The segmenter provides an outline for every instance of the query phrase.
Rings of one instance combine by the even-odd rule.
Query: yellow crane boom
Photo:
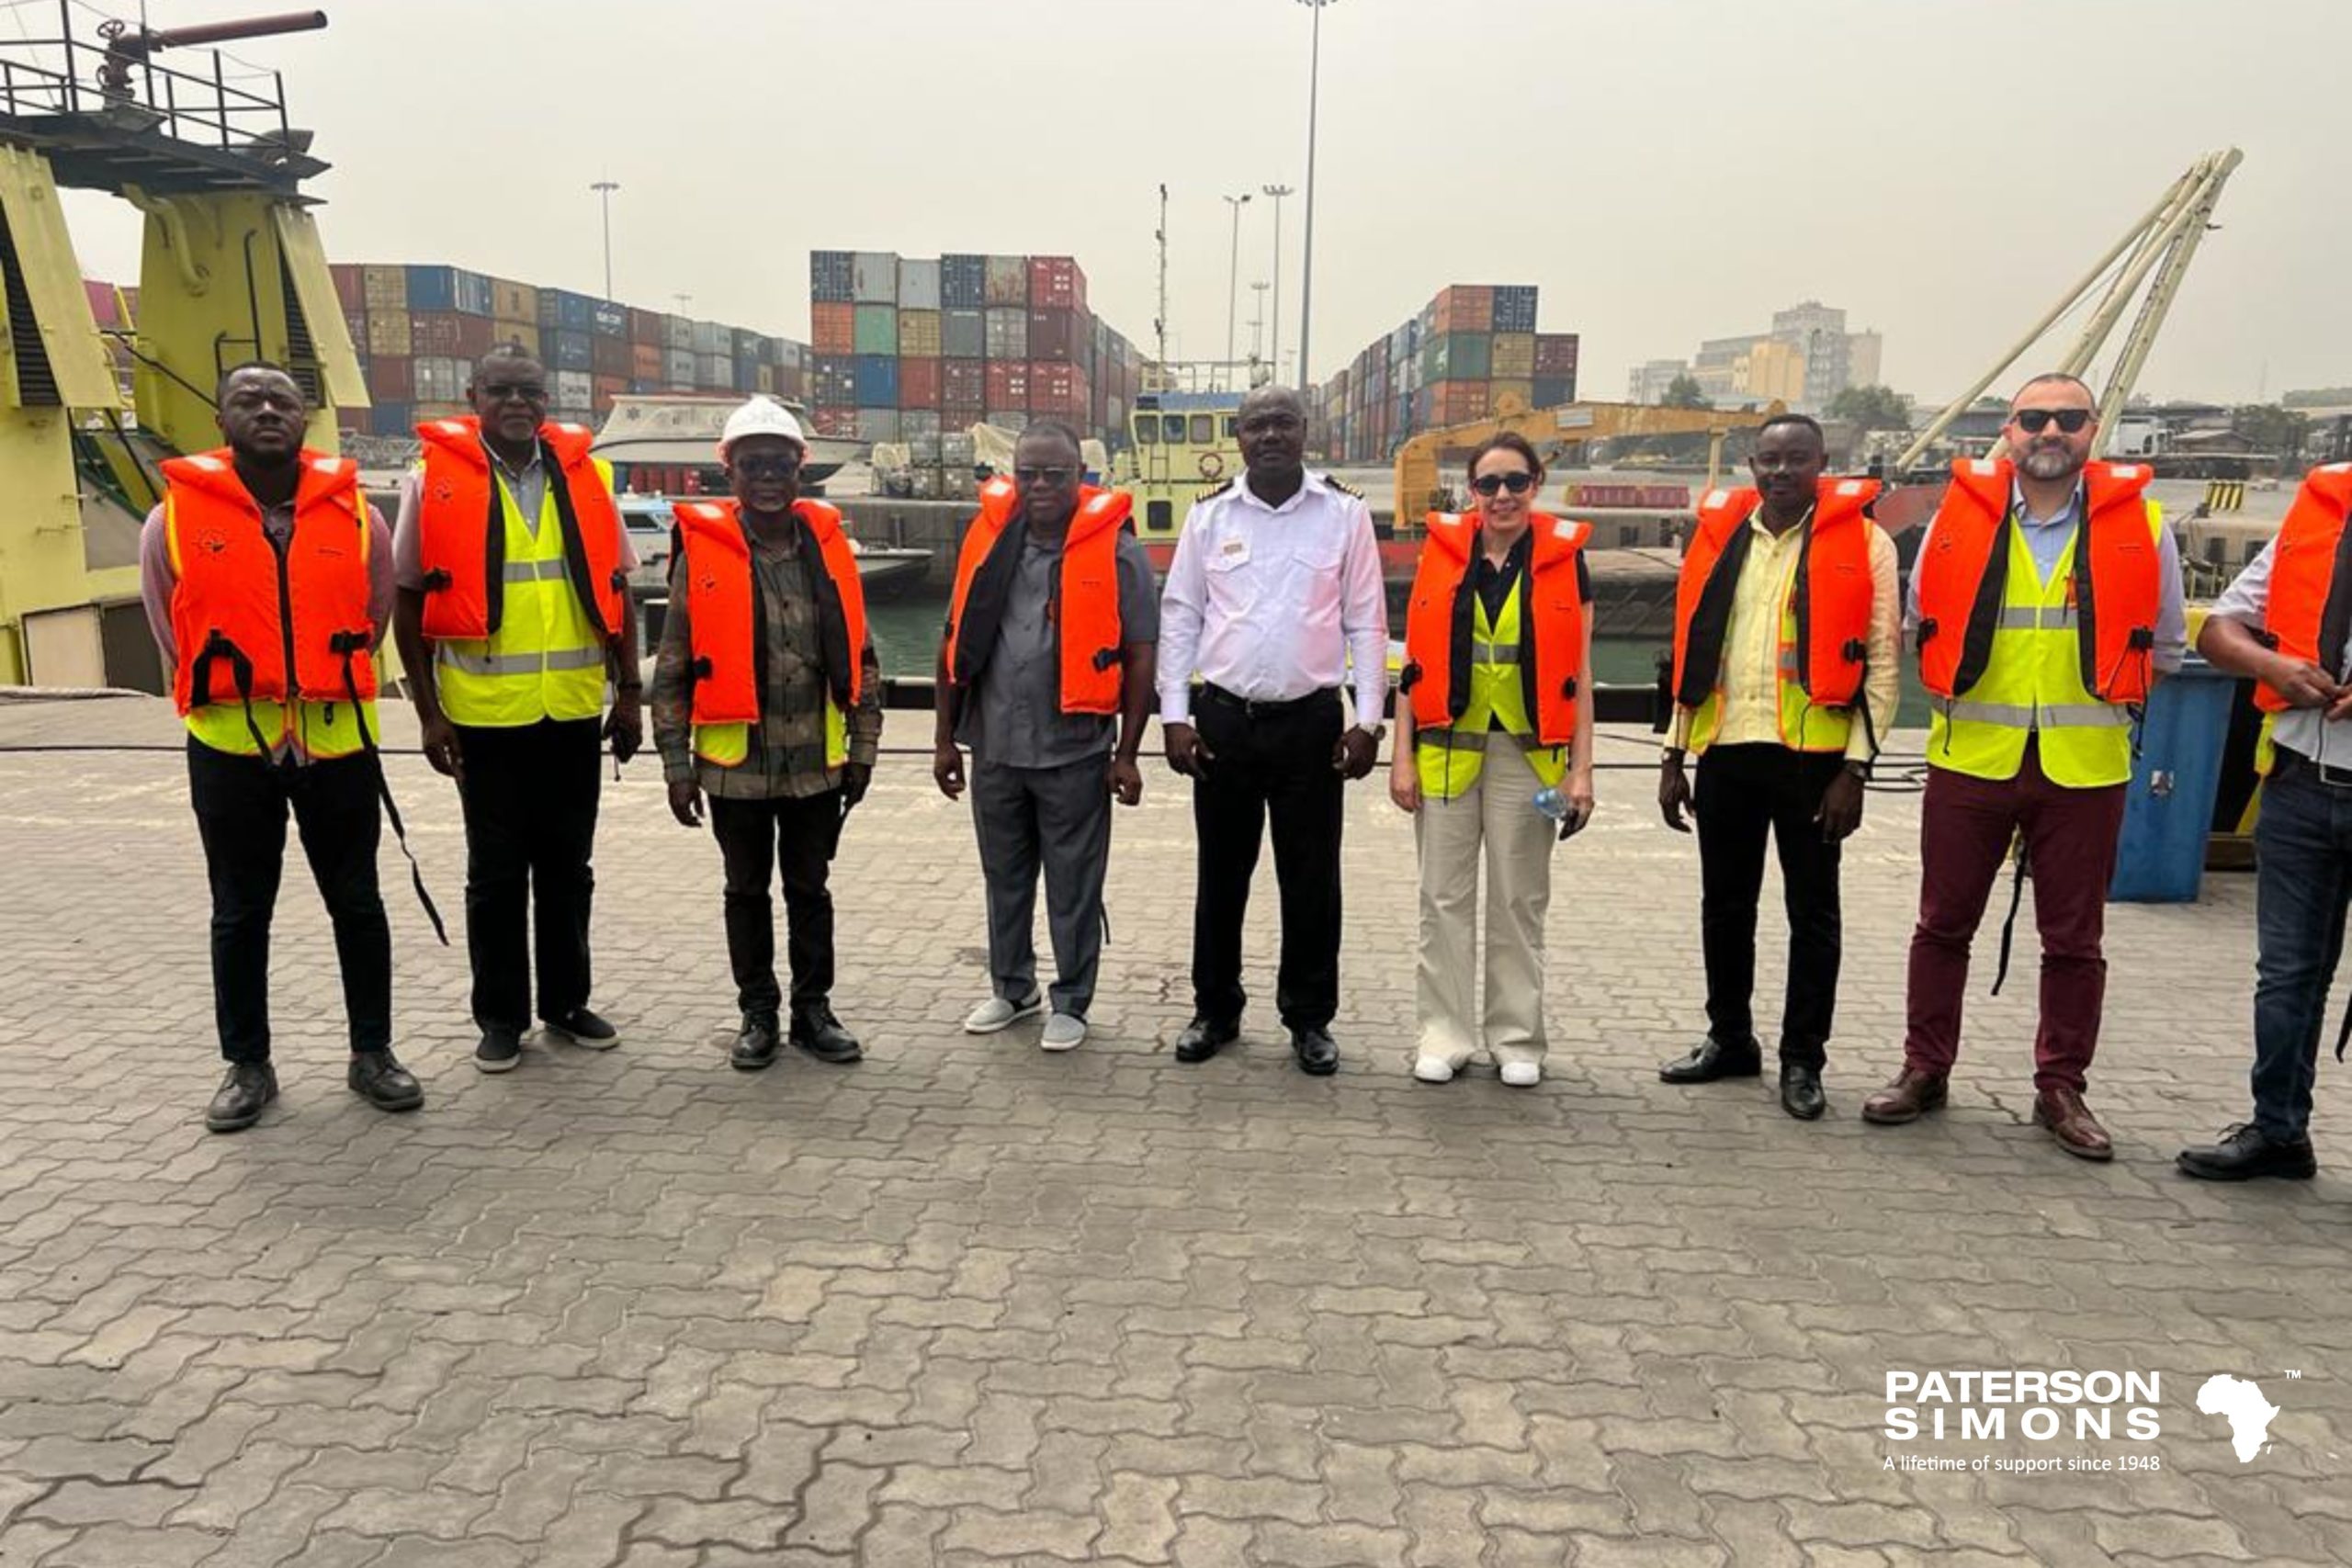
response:
[[[1777,401],[1763,411],[1736,412],[1610,402],[1580,402],[1538,410],[1529,408],[1516,393],[1505,394],[1494,414],[1484,420],[1426,431],[1400,445],[1394,457],[1394,516],[1400,530],[1417,527],[1424,513],[1447,503],[1442,468],[1493,435],[1510,431],[1528,438],[1548,468],[1578,466],[1588,446],[1606,440],[1707,432],[1718,444],[1711,453],[1711,473],[1721,438],[1732,429],[1757,427],[1783,408]]]

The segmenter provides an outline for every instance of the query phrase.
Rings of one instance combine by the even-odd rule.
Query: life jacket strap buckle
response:
[[[1124,649],[1114,647],[1104,647],[1097,650],[1092,657],[1091,662],[1094,670],[1100,673],[1124,662]]]
[[[1397,689],[1400,694],[1410,694],[1422,678],[1423,671],[1419,661],[1408,661],[1402,666],[1398,679]]]
[[[425,572],[422,578],[421,586],[425,592],[446,591],[453,585],[453,578],[446,568],[435,568]]]

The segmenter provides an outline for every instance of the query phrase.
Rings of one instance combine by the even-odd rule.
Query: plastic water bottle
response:
[[[1532,803],[1536,810],[1557,825],[1566,822],[1571,812],[1571,805],[1557,787],[1546,786],[1535,793]]]

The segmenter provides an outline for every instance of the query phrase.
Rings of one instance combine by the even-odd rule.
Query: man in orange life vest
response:
[[[728,418],[718,449],[735,500],[677,506],[678,554],[672,567],[670,609],[654,670],[653,721],[673,815],[683,826],[699,826],[705,795],[725,867],[724,921],[742,1023],[729,1060],[741,1071],[767,1068],[778,1055],[783,993],[775,972],[775,934],[769,890],[780,866],[788,923],[791,1043],[824,1063],[856,1062],[863,1050],[829,1005],[835,976],[833,908],[827,880],[846,816],[865,795],[879,742],[881,679],[853,553],[835,508],[797,496],[806,439],[791,413],[770,399],[753,398]]]
[[[2186,1175],[2205,1179],[2311,1179],[2317,1169],[2308,1125],[2328,994],[2342,950],[2347,906],[2352,904],[2352,463],[2338,463],[2310,472],[2277,537],[2253,558],[2215,604],[2199,637],[2199,651],[2218,668],[2258,681],[2257,702],[2272,717],[2273,761],[2262,792],[2256,835],[2258,859],[2252,1121],[2228,1128],[2215,1144],[2181,1150],[2177,1164]]]
[[[2036,376],[2016,396],[2002,439],[2012,458],[1962,460],[1917,556],[1909,605],[1931,717],[1921,834],[1922,893],[1909,960],[1905,1064],[1895,1080],[1864,1102],[1866,1121],[1905,1122],[1942,1106],[1959,1043],[1971,942],[2014,836],[2023,839],[2019,875],[2030,874],[2042,950],[2033,1117],[2068,1154],[2094,1161],[2112,1158],[2112,1141],[2084,1102],[2086,1076],[2098,1043],[2107,971],[2100,943],[2140,708],[2160,673],[2177,668],[2186,644],[2175,541],[2143,492],[2151,475],[2146,467],[2089,461],[2099,430],[2090,389],[2071,374]]]
[[[390,940],[377,875],[381,765],[374,753],[375,649],[391,606],[390,534],[357,490],[355,465],[302,447],[306,406],[298,384],[279,367],[255,362],[232,368],[220,382],[218,415],[226,447],[165,462],[166,500],[148,515],[141,539],[142,599],[187,729],[190,792],[209,868],[216,1024],[228,1071],[206,1114],[209,1127],[222,1133],[251,1126],[277,1094],[268,1008],[269,939],[290,810],[334,930],[347,1014],[351,1089],[383,1111],[420,1106],[423,1090],[390,1051]]]
[[[1130,497],[1085,485],[1078,433],[1058,421],[1034,421],[1017,443],[1013,480],[991,479],[964,541],[935,682],[934,782],[953,800],[967,784],[960,742],[972,748],[972,808],[986,889],[991,995],[966,1018],[967,1032],[991,1034],[1046,1008],[1036,986],[1032,927],[1041,864],[1057,975],[1039,1043],[1046,1051],[1069,1050],[1084,1041],[1102,939],[1112,798],[1133,807],[1143,788],[1136,760],[1154,694],[1158,604],[1150,561],[1129,527]]]
[[[549,1036],[599,1051],[618,1043],[617,1030],[590,1008],[592,860],[601,784],[600,737],[609,737],[616,761],[632,756],[640,739],[638,636],[626,580],[637,562],[611,492],[610,466],[589,457],[590,432],[546,421],[548,396],[545,367],[511,344],[480,360],[467,390],[475,414],[423,424],[424,459],[403,482],[394,543],[400,592],[397,634],[429,761],[459,785],[468,842],[467,928],[479,1069],[495,1074],[514,1068],[534,1009],[530,929],[536,926],[537,1012]],[[616,694],[609,722],[602,723],[608,678]]]
[[[1782,414],[1759,428],[1750,465],[1758,487],[1710,493],[1703,502],[1678,587],[1674,721],[1663,759],[1658,800],[1668,827],[1686,832],[1685,811],[1697,817],[1709,1032],[1689,1055],[1660,1068],[1665,1082],[1697,1083],[1759,1075],[1762,1053],[1751,1021],[1757,919],[1768,836],[1777,844],[1792,933],[1780,1046],[1780,1100],[1790,1116],[1815,1120],[1826,1109],[1820,1078],[1831,1032],[1842,952],[1840,845],[1861,823],[1864,784],[1882,729],[1893,724],[1899,698],[1897,566],[1894,544],[1866,514],[1876,481],[1825,477],[1826,452],[1819,423],[1802,414]],[[1701,753],[1696,797],[1683,770],[1685,750]]]

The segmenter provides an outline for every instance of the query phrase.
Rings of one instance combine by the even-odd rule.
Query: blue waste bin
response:
[[[2192,654],[2178,672],[2160,680],[2147,703],[2109,895],[2110,901],[2187,902],[2198,898],[2235,691],[2235,679]]]

